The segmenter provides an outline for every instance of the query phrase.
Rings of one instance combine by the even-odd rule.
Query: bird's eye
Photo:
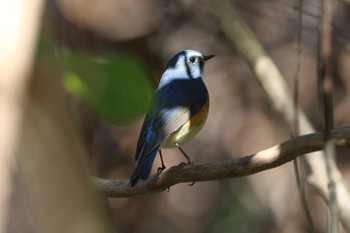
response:
[[[189,60],[191,63],[195,63],[197,59],[195,59],[197,58],[193,56],[189,58]]]

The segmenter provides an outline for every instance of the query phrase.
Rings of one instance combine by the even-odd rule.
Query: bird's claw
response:
[[[190,184],[188,184],[188,186],[192,186],[197,182],[193,182]]]
[[[166,169],[166,167],[164,166],[160,167],[158,167],[157,172],[157,173],[161,173],[162,171]]]
[[[179,166],[184,166],[188,165],[191,166],[195,164],[191,161],[186,162],[188,163],[182,162],[180,162]]]

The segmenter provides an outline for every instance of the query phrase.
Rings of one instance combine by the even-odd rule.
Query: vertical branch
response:
[[[294,86],[293,90],[294,102],[293,107],[294,105],[294,115],[293,120],[294,118],[292,129],[292,136],[296,137],[300,135],[299,122],[299,82],[301,77],[302,61],[302,55],[303,49],[302,42],[303,20],[303,0],[296,0],[297,18],[297,33],[295,49],[296,51],[296,72],[294,78]],[[301,203],[303,207],[306,218],[307,224],[310,232],[315,232],[315,227],[311,216],[306,198],[305,188],[303,180],[301,179],[298,164],[298,158],[293,160],[294,170],[297,185],[299,192]]]
[[[339,232],[339,222],[337,200],[337,189],[335,181],[335,151],[334,144],[329,140],[330,132],[333,127],[333,113],[332,94],[333,90],[332,75],[332,37],[331,22],[332,24],[331,0],[322,0],[320,28],[318,58],[318,79],[320,99],[323,105],[324,123],[324,135],[326,142],[324,146],[326,171],[328,178],[328,187],[329,191],[328,200],[331,218],[329,231],[333,233]]]
[[[331,13],[331,0],[322,0],[321,12],[320,33],[319,37],[318,64],[318,77],[320,96],[323,103],[324,123],[325,134],[326,140],[329,136],[330,131],[333,127],[333,113],[332,94],[333,90],[332,73],[332,35],[331,22],[332,24]]]
[[[14,153],[17,148],[18,134],[22,121],[23,110],[25,103],[27,86],[31,65],[33,60],[33,56],[43,1],[39,0],[34,0],[30,1],[24,0],[14,0],[8,1],[2,0],[0,3],[0,90],[0,188],[0,232],[4,232],[4,221],[6,218],[9,202],[11,187],[11,176],[14,166]]]
[[[296,0],[298,7],[297,9],[300,9],[296,12],[298,12],[297,29],[296,48],[296,72],[294,78],[294,94],[293,92],[294,100],[294,104],[293,102],[294,110],[293,125],[292,130],[293,136],[299,136],[299,116],[298,118],[299,112],[299,82],[301,74],[302,62],[302,30],[303,26],[302,24],[303,0]]]
[[[329,181],[328,182],[329,194],[328,199],[328,203],[330,211],[331,218],[330,219],[330,227],[329,232],[334,233],[336,233],[340,232],[339,229],[339,218],[338,213],[337,198],[337,194],[335,178],[334,172],[335,162],[335,147],[332,141],[328,140],[327,140],[324,146],[325,158],[326,165],[326,169]]]

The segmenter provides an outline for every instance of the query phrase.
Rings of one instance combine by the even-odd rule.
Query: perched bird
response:
[[[192,138],[201,130],[207,118],[209,107],[209,98],[207,89],[202,79],[204,65],[206,61],[214,57],[214,55],[205,56],[198,51],[190,50],[185,50],[175,55],[168,63],[165,71],[162,76],[154,98],[150,112],[145,117],[138,141],[135,156],[136,166],[130,179],[131,186],[135,185],[139,179],[146,180],[150,173],[156,155],[159,150],[162,166],[159,170],[164,170],[165,166],[160,148],[167,147],[165,148],[177,147],[186,158],[188,163],[192,163],[190,159],[183,150],[180,145]]]

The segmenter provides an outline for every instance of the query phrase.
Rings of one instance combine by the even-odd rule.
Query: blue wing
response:
[[[153,140],[150,140],[145,151],[146,154],[151,152],[157,147],[171,134],[176,131],[189,120],[191,116],[197,113],[201,109],[202,109],[206,102],[208,97],[208,93],[202,79],[177,79],[158,89],[156,95],[156,106],[153,113],[153,120],[150,126],[154,134]]]
[[[143,179],[143,180],[147,179],[151,171],[153,163],[159,147],[156,147],[152,152],[147,155],[144,154],[143,151],[145,147],[146,143],[141,147],[141,150],[136,152],[136,156],[138,157],[136,165],[132,175],[130,179],[131,186],[133,186],[137,183],[139,179]],[[152,131],[148,131],[146,135],[145,136],[144,142],[147,142],[147,139],[151,138],[153,136]]]

